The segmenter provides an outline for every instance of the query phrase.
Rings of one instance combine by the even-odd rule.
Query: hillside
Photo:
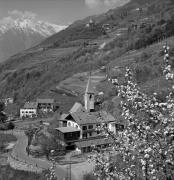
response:
[[[111,10],[104,14],[87,18],[76,22],[71,25],[66,29],[50,37],[37,46],[22,52],[13,56],[0,66],[0,93],[1,97],[14,97],[16,104],[21,105],[26,101],[34,100],[38,97],[53,97],[58,100],[63,110],[68,110],[75,101],[81,101],[82,97],[77,96],[65,93],[62,89],[57,90],[57,86],[62,82],[70,84],[69,88],[71,89],[75,80],[70,78],[76,74],[91,71],[99,69],[103,66],[107,66],[106,74],[109,76],[116,75],[122,77],[124,67],[127,65],[133,67],[135,74],[135,78],[142,88],[149,93],[153,92],[156,87],[160,90],[166,91],[166,85],[161,77],[162,73],[161,69],[162,65],[162,46],[167,38],[173,48],[174,46],[173,40],[174,30],[173,15],[174,5],[173,1],[168,0],[164,1],[160,0],[153,1],[143,0],[133,0],[122,7]],[[106,100],[111,98],[113,94],[112,90],[107,81],[103,81],[96,85],[99,91],[106,91]]]

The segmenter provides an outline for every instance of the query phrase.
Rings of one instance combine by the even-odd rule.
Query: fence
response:
[[[8,158],[8,162],[11,167],[18,170],[28,171],[37,173],[41,173],[44,169],[37,166],[35,166],[31,164],[29,164],[20,160],[16,157],[15,157],[10,154],[9,154]]]
[[[8,162],[11,167],[18,170],[30,171],[31,172],[40,173],[44,170],[47,170],[43,168],[38,166],[36,163],[36,165],[32,164],[30,164],[27,162],[18,158],[18,156],[12,151],[13,152],[9,153],[8,158]],[[24,133],[24,131],[20,130],[16,130],[16,129],[14,130],[2,131],[2,133],[7,134],[12,134],[16,136],[22,135],[22,136],[26,135]]]

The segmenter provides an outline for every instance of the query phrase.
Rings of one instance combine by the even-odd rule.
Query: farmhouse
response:
[[[21,109],[20,110],[20,118],[26,117],[30,117],[30,118],[38,116],[37,115],[37,109],[38,105],[37,102],[26,102],[23,108]]]
[[[102,126],[104,126],[114,133],[115,133],[119,130],[122,130],[124,127],[124,123],[122,123],[118,120],[116,119],[110,114],[103,110],[99,111],[96,111],[95,104],[95,91],[92,85],[91,78],[92,77],[89,77],[84,97],[84,107],[79,103],[75,103],[73,107],[71,109],[68,114],[62,114],[59,120],[62,122],[62,126],[63,127],[55,129],[58,131],[59,137],[66,145],[66,149],[72,149],[77,148],[81,149],[82,152],[87,152],[91,150],[91,146],[95,144],[97,146],[102,148],[103,147],[107,147],[112,141],[111,139],[105,140],[104,135],[103,136],[102,131],[96,130],[98,129]],[[66,138],[67,136],[72,138],[71,139],[69,143]]]
[[[54,99],[40,99],[38,98],[36,102],[38,103],[38,110],[45,112],[52,112],[54,107]]]
[[[59,140],[61,141],[59,141],[62,145],[66,145],[67,146],[66,148],[67,150],[71,149],[75,149],[75,145],[74,142],[78,141],[80,138],[80,129],[79,129],[72,127],[59,127],[61,128],[56,128],[56,129],[58,132]]]

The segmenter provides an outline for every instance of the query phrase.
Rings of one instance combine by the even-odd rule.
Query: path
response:
[[[45,169],[49,169],[52,165],[53,164],[49,161],[45,159],[43,159],[33,158],[32,156],[28,156],[26,152],[26,148],[28,141],[28,140],[23,131],[17,131],[19,132],[14,131],[13,133],[17,138],[18,139],[15,146],[12,151],[11,156],[11,157],[15,157],[19,162],[22,162],[31,166],[31,165],[36,168],[36,172],[38,168]],[[67,173],[65,168],[61,167],[58,165],[56,165],[56,169],[55,171],[58,178],[58,179],[62,179],[67,176],[66,175]],[[75,180],[73,177],[72,180]]]
[[[12,131],[6,133],[10,133],[16,136],[18,140],[17,141],[9,157],[15,161],[15,163],[11,163],[15,166],[16,165],[20,166],[21,165],[23,166],[23,170],[33,171],[37,172],[41,170],[48,169],[52,166],[52,163],[49,161],[45,159],[41,159],[32,157],[33,156],[28,156],[26,152],[26,148],[28,143],[28,139],[26,135],[25,135],[23,131]],[[94,166],[86,161],[80,163],[72,164],[71,167],[72,176],[71,180],[82,180],[85,173],[88,173],[92,171]],[[66,176],[67,178],[67,167],[68,169],[69,165],[58,165],[57,163],[55,172],[58,179],[59,180],[63,180]],[[26,166],[27,165],[26,169],[24,166]],[[70,158],[69,156],[68,160]],[[28,166],[28,170],[27,168]]]

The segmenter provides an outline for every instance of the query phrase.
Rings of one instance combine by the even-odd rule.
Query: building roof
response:
[[[54,103],[54,99],[48,99],[50,98],[44,99],[39,99],[38,97],[37,102],[38,103],[48,103],[53,104]]]
[[[26,102],[24,105],[24,109],[37,109],[38,105],[38,103],[36,102]]]
[[[81,104],[77,102],[76,102],[70,110],[70,113],[81,112],[81,111],[85,111],[84,107],[81,105],[83,104]]]
[[[101,123],[112,122],[116,121],[114,117],[110,114],[105,111],[100,111],[102,112],[79,112],[71,113],[71,115],[73,118],[77,123],[77,124],[81,125],[88,124],[92,124]]]
[[[91,76],[90,75],[87,83],[87,85],[85,93],[89,93],[92,94],[90,93],[94,94],[95,92],[94,88],[93,88],[91,80]]]
[[[81,148],[86,147],[92,146],[93,145],[97,146],[98,145],[102,145],[109,144],[115,142],[111,139],[105,138],[99,138],[95,139],[91,139],[79,141],[75,143],[77,147]]]
[[[66,117],[70,114],[63,114],[65,113],[61,114],[59,121],[60,120],[66,120]]]
[[[74,127],[60,127],[55,129],[63,133],[74,132],[80,131],[80,130]]]

